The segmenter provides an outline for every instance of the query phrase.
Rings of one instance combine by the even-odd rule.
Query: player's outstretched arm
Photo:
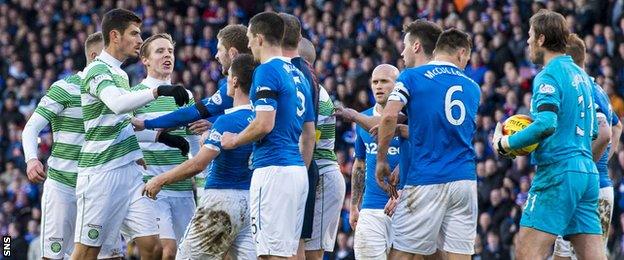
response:
[[[182,85],[173,86],[167,85],[160,86],[156,88],[130,92],[123,90],[112,85],[107,86],[109,87],[103,87],[99,92],[98,96],[113,113],[118,114],[123,114],[128,113],[136,109],[141,107],[154,100],[159,96],[170,96],[174,97],[178,106],[183,105],[189,101],[189,95]]]
[[[202,118],[200,113],[196,106],[186,106],[178,109],[172,112],[152,119],[148,119],[144,121],[144,125],[146,129],[166,128],[170,128],[187,126],[187,124],[194,122]]]
[[[622,125],[620,121],[619,120],[616,124],[611,127],[612,134],[611,132],[611,148],[609,152],[609,160],[613,155],[616,150],[617,151],[619,145],[620,139],[620,137],[622,133]]]
[[[276,110],[268,111],[256,111],[256,117],[243,131],[238,134],[228,132],[224,132],[222,136],[221,143],[223,149],[233,149],[240,146],[254,142],[259,140],[268,134],[273,130],[275,123]]]
[[[204,146],[197,155],[163,174],[156,176],[148,181],[145,185],[143,194],[151,198],[155,199],[162,187],[162,186],[174,183],[192,177],[201,172],[219,155],[220,151]]]
[[[336,107],[334,115],[341,118],[346,121],[354,122],[367,131],[370,131],[376,126],[380,123],[381,117],[379,116],[370,116],[359,113],[355,110],[350,108],[340,106]],[[397,122],[405,122],[406,118],[404,114],[400,114]]]
[[[598,135],[596,139],[592,143],[592,155],[595,162],[599,161],[603,154],[606,150],[611,139],[611,128],[607,120],[606,115],[600,112],[598,112],[596,117],[598,122]]]
[[[33,113],[27,122],[22,132],[22,144],[24,152],[25,160],[27,164],[27,175],[29,180],[35,183],[45,181],[46,175],[43,165],[39,160],[37,155],[38,145],[37,139],[40,132],[49,123],[47,119],[37,113]]]

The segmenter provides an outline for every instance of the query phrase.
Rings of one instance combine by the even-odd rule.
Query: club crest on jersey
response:
[[[539,92],[543,94],[551,94],[555,93],[555,89],[554,86],[547,84],[541,84],[539,87]]]
[[[220,91],[218,91],[211,97],[213,98],[211,98],[213,102],[217,105],[221,105],[222,103],[222,98],[220,94]]]
[[[209,139],[216,142],[220,142],[221,141],[221,137],[222,135],[218,132],[214,130],[212,130],[210,134]]]

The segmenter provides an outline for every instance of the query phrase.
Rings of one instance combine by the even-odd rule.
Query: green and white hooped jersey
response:
[[[143,177],[145,182],[155,176],[163,173],[174,168],[188,159],[188,157],[182,156],[179,149],[173,148],[157,142],[139,142],[147,167]],[[157,99],[138,109],[134,113],[135,117],[143,119],[152,119],[169,113],[178,109],[173,97],[158,97]],[[163,185],[161,194],[166,196],[185,195],[192,196],[193,187],[191,178],[164,186]],[[193,134],[186,129],[177,129],[168,133],[185,137],[189,143],[191,149],[191,154],[195,155],[199,150],[199,142],[200,136]],[[161,81],[148,77],[139,84],[133,87],[132,91],[147,89],[152,89],[164,84],[170,84],[170,82]],[[194,105],[194,99],[189,91],[190,99],[190,105]]]
[[[125,114],[117,115],[110,110],[100,98],[101,91],[108,87],[115,87],[120,89],[124,92],[130,92],[128,76],[120,67],[109,59],[115,59],[104,51],[98,57],[83,70],[85,75],[81,89],[81,100],[85,132],[85,140],[80,153],[78,164],[78,172],[93,172],[102,173],[132,163],[142,158],[142,153],[130,122],[131,114]]]
[[[313,155],[313,157],[320,169],[324,166],[336,164],[337,159],[334,151],[336,127],[336,118],[334,115],[335,108],[331,99],[326,90],[320,85],[319,98],[319,111],[316,129],[316,148]]]
[[[82,118],[82,112],[80,100],[80,90],[81,80],[80,75],[76,74],[54,82],[45,95],[40,101],[34,112],[46,119],[51,125],[53,142],[51,154],[47,161],[48,167],[47,173],[49,178],[74,189],[76,185],[78,162],[81,146],[84,141],[84,128]]]

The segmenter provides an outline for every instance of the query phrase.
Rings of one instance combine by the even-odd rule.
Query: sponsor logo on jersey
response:
[[[555,89],[554,86],[547,84],[541,84],[539,88],[539,92],[543,94],[551,94],[555,93]]]
[[[216,91],[218,92],[214,93],[211,99],[216,105],[221,105],[222,103],[222,98],[220,94],[220,91]]]

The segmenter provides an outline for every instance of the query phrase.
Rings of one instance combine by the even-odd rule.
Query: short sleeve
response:
[[[545,111],[549,111],[557,113],[559,111],[561,103],[561,92],[560,87],[555,80],[551,76],[547,74],[542,74],[535,78],[533,89],[533,98],[535,106],[537,112]]]
[[[366,151],[364,143],[362,139],[361,134],[362,129],[358,126],[356,132],[357,134],[354,146],[355,150],[355,158],[364,160],[366,156]]]
[[[217,91],[213,95],[206,99],[204,103],[210,115],[218,115],[222,114],[227,109],[231,107],[231,104],[228,104],[227,99],[229,98],[227,95],[227,82],[222,79],[219,83],[219,87]]]
[[[410,91],[409,93],[407,78],[406,73],[404,70],[399,76],[396,81],[395,86],[388,99],[388,101],[399,101],[403,103],[405,106],[408,102],[410,97]]]
[[[279,90],[279,75],[277,71],[270,71],[266,68],[269,68],[269,64],[264,64],[259,66],[254,74],[252,85],[253,96],[252,101],[256,112],[261,111],[273,111],[277,109],[277,101]]]
[[[208,148],[213,150],[220,151],[221,149],[221,139],[222,135],[227,129],[226,125],[225,125],[227,122],[221,118],[214,123],[209,133],[208,137],[204,142],[204,146]]]
[[[35,113],[40,115],[50,122],[71,103],[71,95],[64,89],[57,85],[52,85],[44,97],[40,101],[36,109],[35,108]]]

